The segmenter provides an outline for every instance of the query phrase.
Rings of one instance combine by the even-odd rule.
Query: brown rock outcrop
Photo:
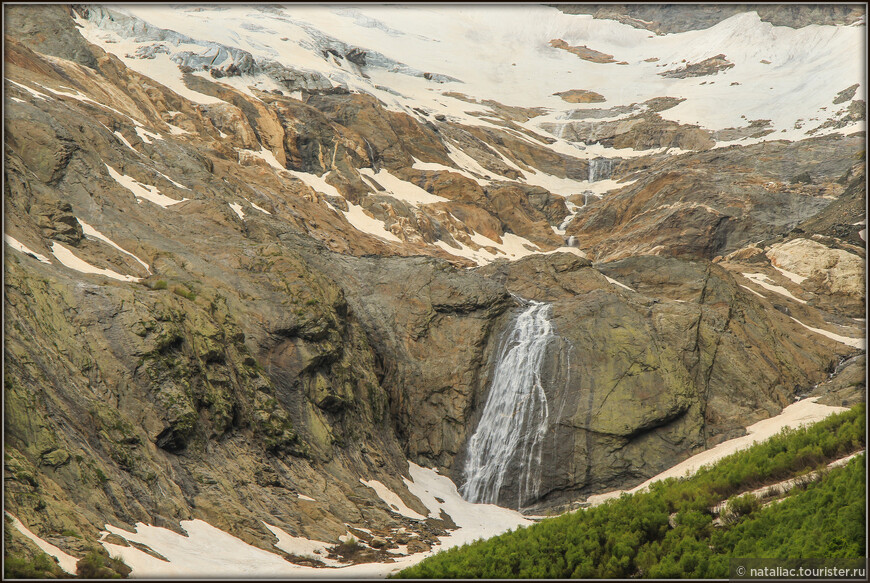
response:
[[[563,100],[570,103],[599,103],[607,101],[602,95],[594,91],[579,89],[574,89],[566,91],[554,93],[554,95],[559,96]]]
[[[577,46],[572,46],[562,39],[554,39],[549,42],[549,45],[555,48],[564,50],[576,55],[582,59],[591,62],[604,64],[615,62],[613,56],[587,47],[585,45]]]

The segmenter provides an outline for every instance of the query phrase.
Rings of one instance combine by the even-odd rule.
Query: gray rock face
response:
[[[850,350],[831,342],[823,346],[785,331],[795,326],[785,315],[766,311],[751,294],[741,290],[727,271],[710,264],[651,257],[636,257],[592,268],[584,260],[562,254],[545,257],[528,258],[512,264],[493,265],[480,270],[523,297],[553,303],[553,327],[560,340],[546,359],[544,380],[551,417],[543,451],[543,504],[556,504],[624,484],[641,482],[697,451],[733,436],[745,424],[775,413],[825,376],[824,370],[836,364],[837,356]],[[606,282],[603,273],[639,291],[629,291]],[[483,392],[475,403],[477,412],[483,401]],[[747,353],[743,347],[750,341],[755,347]],[[461,479],[461,470],[454,469],[454,478]]]
[[[498,319],[513,302],[503,287],[486,279],[455,270],[440,260],[387,258],[358,260],[330,254],[314,256],[306,254],[342,285],[353,314],[365,323],[369,340],[377,353],[379,383],[390,393],[391,413],[410,459],[449,468],[467,435],[467,419],[479,385],[480,371],[490,350],[491,332]]]
[[[71,26],[71,12],[69,6],[50,6],[4,5],[4,32],[13,38],[25,43],[35,50],[46,54],[71,60],[87,67],[96,68],[96,59],[86,41]]]
[[[606,122],[586,121],[571,121],[547,126],[552,133],[570,141],[588,143],[595,143],[614,148],[623,148],[646,149],[675,147],[685,150],[707,150],[715,145],[710,132],[694,125],[684,124],[662,119],[658,114],[645,112],[626,119]]]

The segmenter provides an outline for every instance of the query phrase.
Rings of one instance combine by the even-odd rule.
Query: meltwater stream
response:
[[[548,405],[541,379],[541,372],[547,345],[555,338],[549,318],[551,310],[550,304],[532,302],[518,317],[500,349],[486,403],[477,428],[469,441],[461,493],[467,501],[481,503],[497,503],[502,489],[509,477],[517,481],[517,507],[538,494],[541,483],[541,461],[543,440],[548,424]]]

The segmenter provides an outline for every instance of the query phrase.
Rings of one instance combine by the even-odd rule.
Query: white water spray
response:
[[[517,478],[517,507],[539,495],[541,483],[541,463],[543,440],[548,425],[548,404],[540,376],[547,346],[555,338],[549,318],[551,305],[532,301],[519,316],[500,350],[487,400],[479,423],[469,442],[461,493],[467,501],[481,503],[497,503],[508,477]]]

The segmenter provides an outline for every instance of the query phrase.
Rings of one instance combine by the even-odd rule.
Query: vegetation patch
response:
[[[132,570],[122,559],[109,557],[105,552],[102,553],[96,550],[92,550],[77,562],[76,572],[79,577],[89,579],[111,579],[124,578],[128,577]]]
[[[825,471],[828,462],[865,447],[865,404],[805,428],[784,430],[769,440],[703,468],[690,478],[662,480],[651,485],[649,491],[621,497],[596,507],[557,517],[489,539],[449,549],[397,574],[402,578],[615,578],[638,577],[667,578],[683,577],[728,578],[730,558],[856,558],[866,556],[864,455],[857,456],[843,467]],[[742,493],[816,470],[822,470],[821,480],[791,489],[782,500],[764,506],[753,496]],[[713,507],[728,499],[723,515],[729,519],[715,523]]]
[[[12,555],[6,555],[4,559],[3,571],[4,579],[34,579],[57,578],[71,578],[72,576],[62,570],[52,557],[45,553],[41,552],[30,559]]]

